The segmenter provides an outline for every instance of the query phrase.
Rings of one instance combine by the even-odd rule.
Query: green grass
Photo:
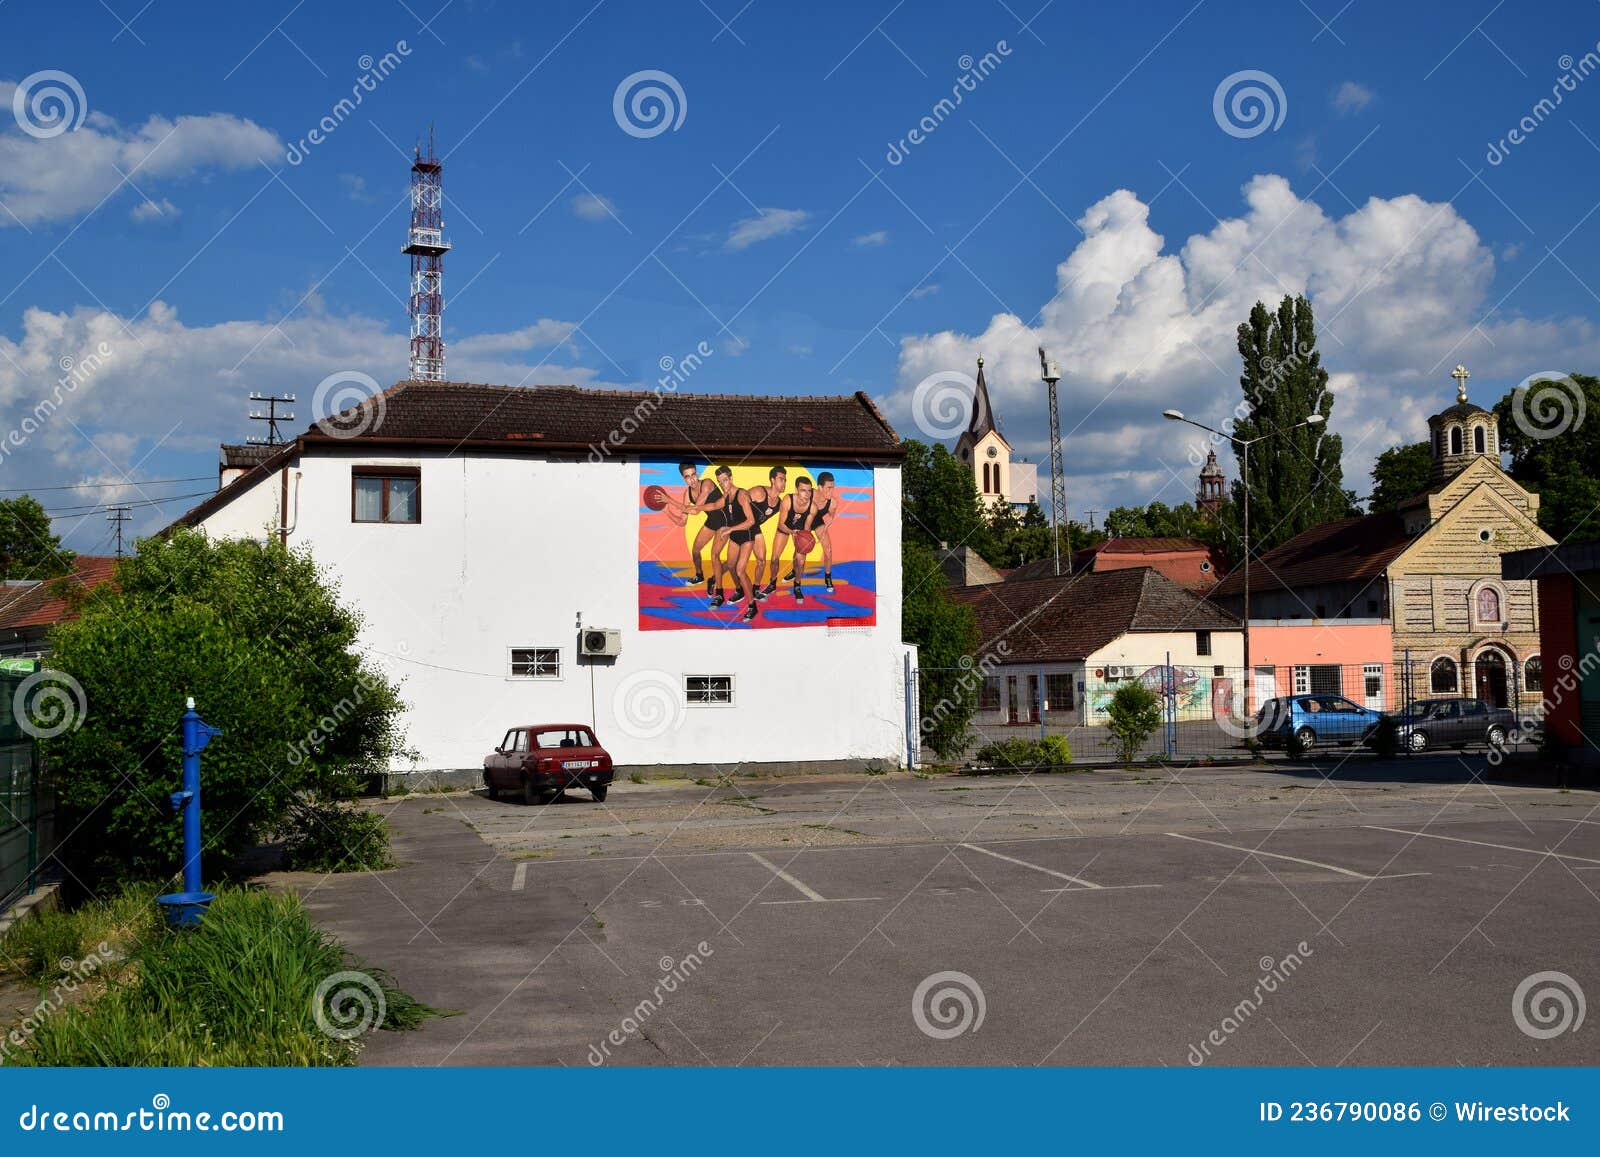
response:
[[[338,1030],[359,1020],[360,1001],[340,1001],[339,994],[359,993],[373,1009],[383,1005],[381,1029],[411,1029],[436,1012],[400,991],[386,974],[351,958],[331,936],[314,925],[296,896],[225,886],[197,929],[174,932],[160,923],[147,889],[38,921],[56,925],[42,932],[19,924],[0,945],[5,954],[33,965],[43,953],[76,941],[80,956],[106,938],[120,958],[64,996],[59,975],[25,974],[44,985],[43,998],[54,1005],[47,1015],[34,1015],[34,1029],[3,1058],[7,1064],[53,1066],[319,1066],[354,1064],[360,1050],[360,1037],[342,1040],[319,1027],[318,1019]],[[314,1007],[319,986],[341,972],[350,976],[332,987],[320,1010]]]

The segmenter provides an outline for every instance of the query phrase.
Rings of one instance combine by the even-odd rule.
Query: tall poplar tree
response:
[[[1304,296],[1284,297],[1275,313],[1257,301],[1248,320],[1237,328],[1237,343],[1243,366],[1239,382],[1246,398],[1232,432],[1240,440],[1272,434],[1249,449],[1249,478],[1244,477],[1244,454],[1236,442],[1235,450],[1240,459],[1240,479],[1233,484],[1233,504],[1243,506],[1245,487],[1249,486],[1252,554],[1260,554],[1316,525],[1356,512],[1352,495],[1342,487],[1342,438],[1328,431],[1334,399],[1317,349],[1313,309]],[[1316,412],[1325,418],[1323,426],[1295,426]]]

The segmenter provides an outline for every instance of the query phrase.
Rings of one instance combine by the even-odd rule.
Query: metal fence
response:
[[[1110,729],[1109,705],[1120,686],[1139,681],[1157,695],[1160,719],[1133,758],[1178,761],[1241,758],[1259,751],[1269,756],[1285,752],[1283,721],[1293,711],[1291,731],[1309,740],[1310,752],[1368,753],[1365,740],[1376,715],[1392,714],[1419,700],[1482,698],[1489,706],[1510,708],[1513,718],[1505,728],[1507,751],[1532,751],[1540,739],[1542,705],[1537,670],[1511,664],[1504,673],[1489,672],[1483,680],[1446,677],[1426,661],[1258,666],[1250,680],[1242,668],[1189,663],[1063,665],[1044,667],[924,668],[914,673],[914,687],[907,700],[919,704],[922,762],[989,762],[978,756],[987,746],[1011,740],[1063,737],[1071,747],[1073,763],[1101,763],[1121,760],[1120,744]],[[930,749],[930,739],[963,696],[976,704],[960,755],[942,757]],[[1486,749],[1490,719],[1485,717],[1477,735],[1466,722],[1448,729],[1441,724],[1427,750]],[[1266,727],[1261,711],[1273,699],[1279,702],[1265,716],[1280,726]]]
[[[37,884],[41,868],[53,848],[54,812],[53,798],[42,783],[36,741],[21,729],[15,715],[15,699],[25,676],[16,672],[0,671],[0,911]]]

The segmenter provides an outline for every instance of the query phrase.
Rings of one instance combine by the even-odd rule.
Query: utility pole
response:
[[[279,413],[277,406],[292,404],[296,401],[295,395],[266,395],[256,392],[251,392],[249,399],[251,403],[263,403],[266,407],[265,412],[252,408],[249,414],[251,420],[265,421],[268,425],[268,433],[265,439],[254,437],[247,438],[247,444],[274,446],[282,444],[284,440],[278,429],[278,421],[292,421],[296,415],[291,411]]]
[[[1048,388],[1049,432],[1051,472],[1051,502],[1052,540],[1055,576],[1061,576],[1061,540],[1063,528],[1070,534],[1070,519],[1063,527],[1063,520],[1066,515],[1066,493],[1056,385],[1061,377],[1058,365],[1048,359],[1045,349],[1041,346],[1038,351],[1041,359],[1041,376]],[[1067,574],[1072,572],[1070,538],[1067,544]]]
[[[114,524],[115,546],[115,555],[118,559],[124,556],[124,525],[130,516],[130,508],[124,505],[110,507],[106,519]]]

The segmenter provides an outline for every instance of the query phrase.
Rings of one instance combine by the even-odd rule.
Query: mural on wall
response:
[[[873,473],[870,468],[772,460],[729,463],[645,460],[640,463],[639,546],[639,625],[641,630],[762,629],[838,625],[869,626],[875,624],[876,588]]]
[[[1212,713],[1212,677],[1191,666],[1157,664],[1149,667],[1137,676],[1149,689],[1165,699],[1164,709],[1175,710],[1177,719],[1210,718]],[[1091,685],[1088,697],[1092,713],[1105,716],[1119,683],[1115,681],[1097,681]]]

